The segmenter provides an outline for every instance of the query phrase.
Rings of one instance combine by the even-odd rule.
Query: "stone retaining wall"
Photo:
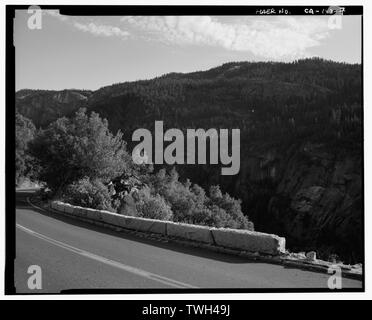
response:
[[[68,215],[87,219],[97,222],[109,224],[121,228],[148,233],[159,234],[165,236],[173,237],[189,241],[197,242],[231,249],[275,255],[285,252],[285,238],[276,235],[239,229],[216,228],[203,226],[150,219],[122,215],[102,210],[98,210],[76,206],[54,200],[51,204],[51,208],[57,211],[63,212]]]

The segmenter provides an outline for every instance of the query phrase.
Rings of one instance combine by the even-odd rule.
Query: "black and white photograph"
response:
[[[186,293],[365,292],[365,262],[363,22],[363,5],[295,6],[141,6],[7,5],[6,12],[6,246],[5,292],[10,295],[79,294]],[[191,304],[181,310],[159,308],[154,305],[141,309],[142,314],[155,315],[165,312],[171,319],[174,313],[230,315],[230,306],[222,302],[210,309]]]

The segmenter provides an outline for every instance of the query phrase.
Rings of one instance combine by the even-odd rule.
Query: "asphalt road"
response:
[[[31,193],[30,191],[17,191],[15,283],[17,293],[58,293],[62,290],[73,289],[153,289],[226,288],[326,288],[329,275],[276,265],[249,261],[243,258],[212,252],[202,249],[190,248],[168,242],[145,239],[132,234],[120,233],[108,230],[33,207],[27,200]],[[42,289],[28,289],[29,269],[32,264],[40,267]],[[362,288],[362,281],[343,278],[342,282],[343,288]]]

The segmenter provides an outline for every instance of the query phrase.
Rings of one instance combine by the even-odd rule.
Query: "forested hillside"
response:
[[[85,104],[92,91],[76,90],[65,90],[61,91],[45,90],[31,90],[25,89],[16,92],[16,110],[24,116],[32,120],[37,127],[45,127],[51,122],[62,116],[73,114],[82,104]]]
[[[277,233],[286,237],[290,249],[304,251],[315,249],[325,257],[336,252],[346,262],[360,261],[362,257],[362,228],[363,206],[362,181],[362,73],[361,66],[314,59],[307,59],[290,63],[264,62],[260,63],[242,62],[232,62],[210,70],[185,74],[173,73],[150,80],[116,84],[93,91],[66,90],[62,91],[22,90],[16,93],[16,111],[33,121],[36,127],[43,127],[62,116],[71,116],[81,105],[107,119],[111,130],[115,132],[120,129],[129,146],[132,132],[139,127],[152,129],[155,120],[163,120],[166,128],[241,128],[241,170],[237,176],[221,176],[218,166],[177,166],[181,178],[187,178],[203,187],[219,184],[223,190],[243,201],[242,209],[254,223],[256,230]]]

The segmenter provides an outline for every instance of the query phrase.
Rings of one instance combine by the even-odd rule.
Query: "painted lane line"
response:
[[[111,266],[148,279],[157,281],[164,284],[174,287],[179,288],[197,288],[197,287],[175,280],[156,274],[133,267],[124,264],[86,251],[72,246],[46,236],[25,227],[19,224],[15,224],[17,228],[38,238],[65,249],[69,251],[91,259]]]
[[[145,274],[146,277],[150,276],[152,280],[156,280],[163,283],[172,285],[176,287],[183,288],[197,288],[197,287],[181,282],[165,277],[135,268],[131,267],[109,259],[102,257],[98,256],[101,262],[123,269],[122,266],[129,268],[131,268],[137,272],[138,271]],[[86,254],[95,255],[90,253],[68,245],[61,242],[65,247],[64,248],[70,250],[78,250],[79,252],[73,251],[76,253],[89,257],[91,257]],[[49,238],[36,232],[19,225],[16,226],[22,227],[26,232],[25,228],[29,233],[31,230],[31,234],[44,237],[42,239],[47,240],[45,241],[51,240],[56,242],[60,242],[59,241]],[[26,200],[33,208],[38,209],[44,211],[48,211],[43,208],[33,204],[27,196]],[[57,243],[52,242],[55,244]]]

